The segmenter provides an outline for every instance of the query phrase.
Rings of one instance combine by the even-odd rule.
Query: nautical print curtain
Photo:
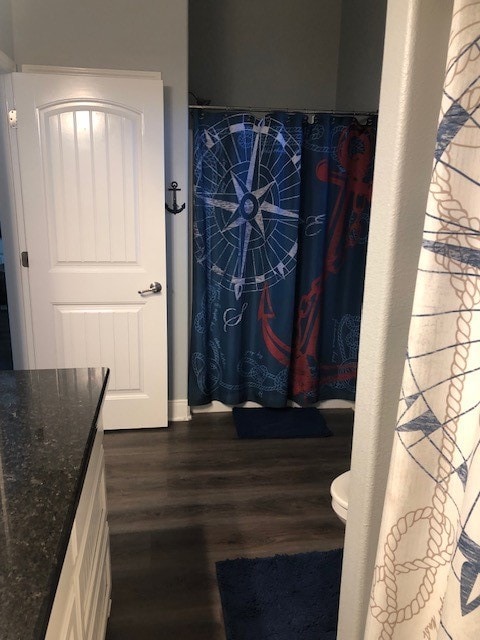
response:
[[[456,0],[454,9],[446,76],[416,289],[396,431],[365,636],[366,640],[410,640],[414,638],[470,640],[480,637],[480,224],[480,55],[480,2]]]
[[[268,407],[284,407],[289,399],[305,405],[329,398],[354,399],[359,333],[371,193],[376,123],[359,124],[355,118],[319,114],[311,124],[301,114],[273,113],[261,119],[245,113],[206,113],[196,114],[194,129],[194,238],[193,309],[189,385],[189,404],[200,405],[216,400],[235,405],[250,399]]]

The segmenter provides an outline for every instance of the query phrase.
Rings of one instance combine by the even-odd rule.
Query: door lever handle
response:
[[[142,295],[149,293],[159,293],[162,289],[162,285],[157,282],[153,282],[148,289],[138,291],[139,294]]]

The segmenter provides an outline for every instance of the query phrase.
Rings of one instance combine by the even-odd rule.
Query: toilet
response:
[[[332,507],[335,512],[341,521],[345,524],[347,519],[348,509],[349,484],[350,482],[350,470],[333,479],[330,489],[332,500]]]

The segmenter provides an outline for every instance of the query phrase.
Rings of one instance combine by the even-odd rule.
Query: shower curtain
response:
[[[302,406],[329,398],[354,399],[359,332],[371,194],[376,124],[373,120],[363,125],[354,118],[318,114],[312,124],[300,113],[274,112],[259,120],[249,113],[195,113],[194,132],[194,223],[193,310],[189,378],[189,405],[199,405],[218,400],[229,405],[251,400],[270,407],[283,407],[290,399]]]
[[[454,6],[443,98],[424,231],[399,409],[366,629],[365,640],[410,640],[414,638],[469,640],[480,637],[480,268],[480,120],[480,57],[478,44],[480,39],[480,2],[457,0]]]

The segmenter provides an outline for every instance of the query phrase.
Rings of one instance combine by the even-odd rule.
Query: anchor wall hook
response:
[[[179,208],[176,197],[177,191],[182,190],[178,187],[178,183],[175,181],[171,181],[171,187],[167,190],[173,192],[173,196],[172,207],[165,203],[166,208],[169,212],[173,214],[177,214],[184,210],[186,206],[184,202]]]

